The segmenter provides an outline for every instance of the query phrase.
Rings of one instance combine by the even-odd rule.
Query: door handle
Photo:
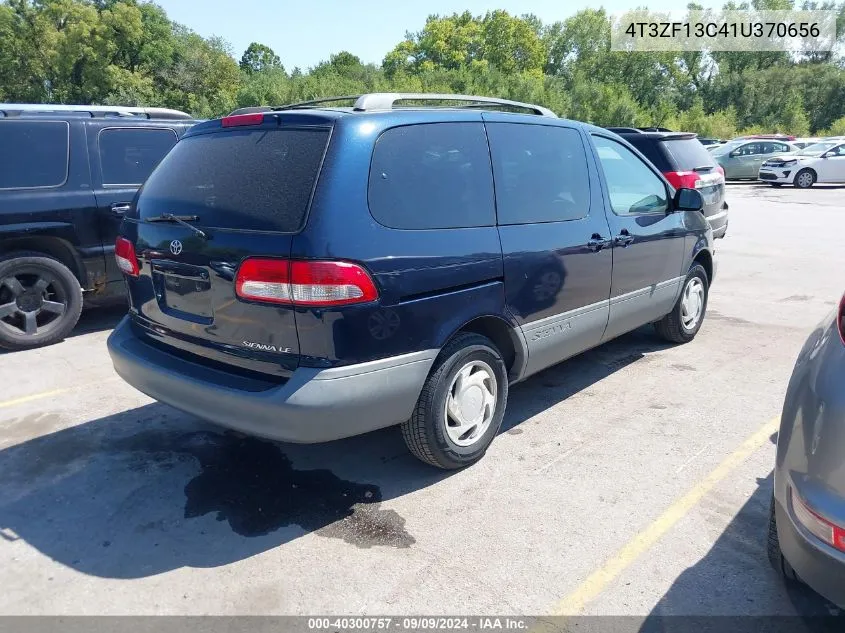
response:
[[[610,239],[604,240],[599,233],[594,233],[591,238],[587,243],[588,249],[593,252],[600,252],[603,248],[610,247],[612,243]]]
[[[122,216],[129,211],[131,207],[131,203],[114,203],[110,206],[112,213],[118,216]]]
[[[614,238],[615,245],[619,246],[626,247],[631,244],[634,240],[634,236],[630,235],[627,229],[623,229],[619,235]]]

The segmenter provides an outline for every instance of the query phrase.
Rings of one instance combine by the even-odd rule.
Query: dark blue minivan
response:
[[[454,95],[374,94],[242,111],[192,128],[152,173],[128,211],[114,251],[129,290],[130,312],[108,339],[116,373],[147,395],[207,420],[254,435],[291,442],[322,442],[399,424],[412,454],[437,467],[460,468],[481,458],[500,428],[510,384],[645,324],[654,323],[659,335],[678,344],[691,340],[702,325],[715,268],[712,231],[702,213],[702,196],[693,189],[673,189],[660,172],[629,144],[608,130],[558,118],[543,107],[489,98]]]

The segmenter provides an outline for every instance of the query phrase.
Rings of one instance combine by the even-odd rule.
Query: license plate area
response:
[[[171,261],[153,260],[152,265],[153,280],[160,309],[174,317],[199,323],[211,323],[213,319],[211,284],[208,271],[201,267]]]

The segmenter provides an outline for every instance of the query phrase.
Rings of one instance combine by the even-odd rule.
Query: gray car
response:
[[[792,580],[801,580],[833,603],[845,608],[845,295],[837,307],[811,334],[800,353],[787,389],[778,438],[776,464],[774,472],[774,496],[771,508],[768,541],[769,556],[776,569]]]
[[[724,169],[725,180],[757,179],[760,167],[768,159],[774,156],[798,151],[798,147],[786,141],[766,139],[741,139],[732,141],[720,146],[712,151],[713,158]]]

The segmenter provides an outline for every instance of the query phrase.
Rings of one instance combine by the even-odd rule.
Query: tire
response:
[[[767,554],[770,562],[774,569],[787,580],[793,582],[801,582],[795,571],[783,555],[779,544],[779,540],[777,530],[774,495],[773,494],[770,505],[767,540]]]
[[[412,416],[401,427],[403,437],[411,453],[424,462],[443,469],[459,469],[475,463],[482,458],[500,429],[507,401],[508,391],[507,369],[499,351],[488,338],[474,333],[458,333],[441,351],[425,383]],[[463,391],[465,404],[480,412],[480,422],[473,427],[471,421],[462,427],[447,413],[448,401],[453,389],[462,386],[458,374],[468,369],[464,377],[475,377],[469,389]],[[492,405],[485,404],[484,388],[492,397]],[[457,411],[462,412],[459,399],[452,396]],[[464,430],[464,437],[457,437]]]
[[[796,188],[805,189],[811,188],[816,181],[816,174],[813,170],[806,168],[798,172],[795,177],[793,183]]]
[[[49,345],[62,340],[72,331],[79,319],[83,306],[82,289],[75,275],[63,264],[54,258],[36,252],[15,252],[0,259],[0,347],[11,350],[19,350]]]
[[[655,328],[658,335],[668,341],[675,343],[686,343],[692,341],[700,329],[705,317],[709,291],[709,285],[706,272],[700,264],[694,262],[683,284],[681,294],[671,312],[655,323]],[[685,313],[685,308],[689,311],[690,307],[694,308],[697,305],[701,307],[694,322],[689,320],[689,315]],[[688,289],[690,293],[701,291],[696,305],[695,299],[685,305],[685,300]]]

